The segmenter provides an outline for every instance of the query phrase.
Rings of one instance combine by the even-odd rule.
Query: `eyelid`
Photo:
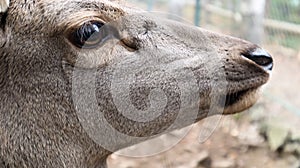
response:
[[[79,12],[70,13],[72,14],[68,15],[60,20],[60,25],[62,26],[78,24],[78,23],[86,21],[91,20],[99,19],[103,21],[108,22],[109,20],[102,12],[98,11],[77,11]]]
[[[64,28],[65,26],[64,34],[68,34],[71,31],[75,29],[77,29],[83,25],[84,23],[91,22],[100,22],[104,24],[108,23],[108,22],[97,16],[92,15],[94,16],[92,16],[87,16],[83,18],[82,17],[78,19],[79,18],[73,19],[72,18],[69,22],[65,23],[65,24]]]

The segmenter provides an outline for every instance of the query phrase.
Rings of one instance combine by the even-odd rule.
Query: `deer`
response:
[[[119,0],[0,0],[0,146],[0,167],[107,167],[106,159],[109,155],[118,150],[170,131],[188,126],[212,115],[227,115],[239,113],[253,106],[260,96],[262,87],[268,82],[273,66],[273,59],[269,53],[257,45],[244,40],[216,33],[189,25],[149,15],[141,10],[126,6]]]

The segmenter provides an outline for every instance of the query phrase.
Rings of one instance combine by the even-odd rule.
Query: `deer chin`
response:
[[[243,111],[249,108],[254,105],[257,101],[261,94],[261,87],[257,87],[259,88],[254,88],[238,91],[234,93],[227,94],[226,97],[225,106],[223,114],[226,115],[238,113]]]

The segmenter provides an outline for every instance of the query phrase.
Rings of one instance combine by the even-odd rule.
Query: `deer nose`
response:
[[[270,71],[273,69],[273,61],[272,57],[269,53],[264,50],[260,48],[258,48],[256,49],[246,53],[244,53],[241,55],[251,60],[257,64],[258,65],[265,69],[265,70]]]

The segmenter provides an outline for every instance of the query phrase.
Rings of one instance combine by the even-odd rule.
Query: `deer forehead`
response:
[[[93,17],[99,18],[106,22],[110,21],[115,20],[120,17],[125,15],[123,8],[119,3],[119,1],[107,0],[44,0],[28,1],[24,2],[19,0],[0,0],[0,9],[2,13],[9,8],[8,13],[9,18],[7,25],[17,31],[22,30],[25,34],[29,33],[25,31],[28,31],[32,32],[37,31],[42,31],[46,34],[50,31],[50,33],[57,33],[64,30],[68,27],[74,25],[79,24],[84,21],[93,19]]]

